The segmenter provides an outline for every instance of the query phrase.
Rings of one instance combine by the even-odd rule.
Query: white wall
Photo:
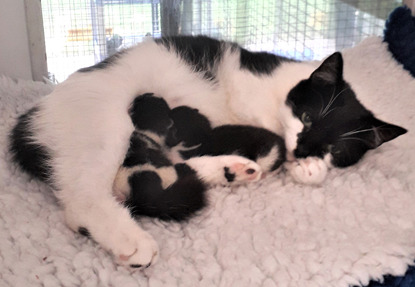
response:
[[[24,4],[24,0],[1,0],[0,3],[0,74],[4,74],[12,77],[16,77],[26,79],[32,79],[31,64],[30,59],[28,39]]]

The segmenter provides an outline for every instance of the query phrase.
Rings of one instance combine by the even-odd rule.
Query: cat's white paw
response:
[[[128,233],[120,234],[115,235],[116,239],[113,246],[112,250],[111,250],[118,264],[131,268],[147,268],[152,264],[156,262],[159,256],[159,250],[158,245],[151,235],[144,231],[138,230],[134,231],[130,230]]]
[[[158,245],[151,235],[140,228],[135,220],[131,218],[129,210],[116,203],[113,197],[103,197],[95,202],[91,199],[86,201],[91,203],[87,205],[79,204],[75,204],[65,206],[65,216],[66,222],[70,228],[79,233],[92,239],[99,244],[106,250],[113,254],[115,261],[119,264],[131,268],[136,268],[147,267],[156,262],[159,255],[159,250]]]
[[[319,184],[323,182],[327,174],[328,170],[326,163],[322,159],[315,157],[309,157],[302,159],[298,159],[295,161],[285,163],[285,167],[294,179],[296,181],[300,183],[309,184]]]
[[[237,156],[233,157],[234,156],[229,156],[223,159],[224,166],[223,170],[224,172],[224,176],[228,183],[233,184],[238,184],[258,181],[262,176],[262,170],[260,166],[256,163],[252,161],[242,157]]]

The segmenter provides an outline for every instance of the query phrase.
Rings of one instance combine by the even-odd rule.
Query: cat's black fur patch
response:
[[[215,80],[216,76],[216,64],[220,62],[223,56],[224,49],[229,48],[231,52],[235,53],[240,52],[240,65],[241,69],[246,69],[253,73],[269,75],[283,62],[290,61],[294,61],[290,59],[265,52],[251,52],[245,49],[241,48],[238,44],[221,41],[204,36],[176,36],[174,37],[165,37],[156,40],[156,43],[161,44],[169,50],[173,48],[183,60],[198,72],[202,73],[205,79],[210,80]]]
[[[173,37],[166,37],[155,39],[156,43],[161,44],[169,50],[173,48],[184,61],[195,69],[195,71],[203,74],[205,79],[210,80],[214,80],[216,71],[214,71],[215,63],[222,58],[223,52],[221,48],[222,42],[205,36],[177,36]]]
[[[263,74],[270,75],[281,63],[286,62],[293,61],[293,60],[265,52],[252,52],[245,49],[241,48],[240,53],[240,64],[242,69],[246,69],[255,74]]]
[[[32,118],[39,112],[38,108],[33,108],[18,118],[18,122],[11,132],[9,139],[9,147],[15,162],[17,162],[22,169],[31,175],[43,181],[53,185],[53,170],[49,163],[51,159],[50,151],[44,146],[33,142],[31,138],[33,135],[33,130],[31,127]]]
[[[115,52],[117,53],[111,55],[105,59],[99,62],[94,65],[87,67],[79,69],[78,72],[84,73],[91,72],[96,70],[100,70],[105,69],[115,64],[118,60],[127,50],[121,50],[123,51]]]
[[[204,78],[208,80],[215,80],[216,76],[215,64],[221,61],[226,44],[229,44],[232,52],[240,51],[240,68],[248,70],[253,73],[270,75],[282,62],[293,61],[290,59],[265,52],[251,52],[242,48],[237,43],[229,43],[201,35],[197,36],[183,36],[167,37],[159,38],[155,40],[156,43],[164,46],[169,50],[173,48],[184,61],[189,65],[193,67],[196,72],[202,73]],[[122,50],[110,56],[98,63],[89,67],[79,69],[78,72],[84,73],[104,69],[115,64],[118,60],[127,50]]]
[[[235,174],[230,172],[229,168],[228,167],[224,167],[224,175],[227,181],[229,182],[233,182],[235,179]]]
[[[79,233],[84,236],[90,238],[91,238],[91,235],[88,229],[84,227],[79,227],[78,229],[78,233]]]
[[[375,118],[372,113],[363,106],[357,99],[355,94],[349,85],[343,78],[343,61],[340,53],[335,53],[326,59],[317,70],[313,72],[309,79],[302,81],[290,91],[286,101],[292,109],[294,115],[304,122],[304,130],[298,135],[297,146],[293,154],[298,158],[304,158],[310,156],[314,156],[322,158],[329,152],[332,157],[332,165],[339,167],[347,167],[359,161],[368,150],[376,148],[384,142],[391,140],[400,135],[406,133],[406,129],[386,123]]]

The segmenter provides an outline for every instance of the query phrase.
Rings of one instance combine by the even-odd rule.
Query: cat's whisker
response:
[[[312,90],[317,94],[318,94],[319,97],[321,102],[321,107],[319,112],[319,116],[321,116],[324,108],[325,108],[324,105],[324,101],[322,93],[317,90],[313,88]]]
[[[342,137],[352,135],[365,132],[375,132],[376,129],[384,127],[386,125],[381,125],[381,126],[369,128],[370,129],[365,129],[361,130],[357,129],[343,134],[339,136]]]
[[[351,131],[348,132],[354,132],[360,130],[362,127],[361,126]],[[345,132],[345,134],[346,134],[346,133]]]
[[[330,110],[323,115],[322,114],[322,118],[324,118],[330,113],[336,109],[338,108],[336,107],[334,107],[334,108]]]
[[[361,138],[353,137],[347,137],[345,138],[341,138],[341,141],[350,140],[355,140],[360,141],[370,146],[371,146],[371,143],[367,140]]]
[[[329,109],[332,104],[332,100],[334,102],[333,100],[335,92],[335,88],[336,89],[334,86],[332,94],[328,103],[324,109],[322,113],[322,116],[324,116],[324,115],[328,109]]]
[[[333,93],[333,94],[329,102],[326,107],[323,111],[323,115],[321,116],[325,117],[330,108],[341,94],[345,91],[350,89],[351,88],[346,88],[341,91],[333,98],[334,92]]]
[[[352,130],[354,131],[347,132],[341,135],[340,136],[340,137],[344,137],[360,133],[369,132],[373,131],[373,128],[369,128],[371,129],[356,130]]]
[[[319,116],[321,116],[324,108],[324,101],[323,97],[321,93],[318,93],[321,103],[321,108],[319,112]]]

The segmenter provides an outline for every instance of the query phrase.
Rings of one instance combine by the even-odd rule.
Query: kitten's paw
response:
[[[146,268],[157,261],[159,254],[159,250],[158,245],[154,239],[146,232],[139,230],[139,231],[122,234],[117,234],[117,241],[115,245],[111,250],[118,264],[131,268],[137,269],[138,268]]]
[[[235,184],[239,184],[258,181],[262,176],[262,169],[258,164],[244,157],[233,155],[222,155],[220,156],[205,156],[192,158],[186,161],[189,166],[196,171],[198,175],[205,183],[214,185],[217,184],[224,185]]]
[[[295,181],[306,184],[319,184],[323,182],[327,174],[328,168],[326,164],[322,159],[315,157],[308,157],[304,159],[298,159],[292,162],[286,162],[285,166]]]
[[[227,158],[225,161],[225,165],[223,169],[224,171],[224,176],[228,183],[233,184],[252,182],[258,181],[262,175],[262,170],[260,166],[254,162],[244,158],[238,157],[234,158]]]

